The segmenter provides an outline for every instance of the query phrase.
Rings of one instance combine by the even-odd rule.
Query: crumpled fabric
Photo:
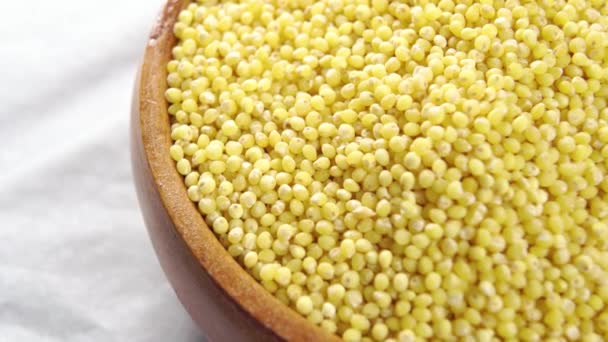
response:
[[[164,276],[151,246],[137,203],[131,172],[128,133],[132,86],[145,41],[162,4],[161,0],[50,1],[35,0],[31,1],[0,1],[0,138],[2,142],[0,149],[0,342],[43,341],[205,341],[182,307]]]

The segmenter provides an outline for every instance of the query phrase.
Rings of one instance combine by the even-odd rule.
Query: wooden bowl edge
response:
[[[207,226],[194,204],[188,199],[182,176],[178,174],[168,152],[171,141],[169,133],[169,117],[164,96],[166,73],[165,65],[170,58],[171,47],[176,43],[171,29],[180,10],[189,4],[190,0],[169,0],[163,8],[150,35],[150,39],[146,47],[143,61],[137,78],[132,117],[133,141],[133,153],[137,154],[138,144],[140,154],[151,175],[164,209],[175,226],[177,236],[182,239],[192,256],[196,258],[200,266],[237,306],[277,337],[291,341],[340,341],[338,337],[325,331],[308,321],[269,293],[232,258]],[[185,307],[184,298],[179,297]]]

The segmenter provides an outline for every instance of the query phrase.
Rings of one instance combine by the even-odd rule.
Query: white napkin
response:
[[[128,130],[132,84],[147,34],[161,6],[161,1],[129,0],[81,1],[73,0],[0,1],[0,104],[0,221],[0,341],[200,341],[204,339],[180,305],[161,271],[148,239],[137,204],[130,169]]]

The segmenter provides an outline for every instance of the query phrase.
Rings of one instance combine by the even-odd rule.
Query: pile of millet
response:
[[[173,29],[177,39],[168,68],[166,97],[171,117],[171,155],[187,187],[187,193],[227,251],[269,292],[313,323],[347,341],[415,341],[438,340],[489,341],[602,341],[608,338],[608,6],[607,0],[292,0],[200,1],[182,10]]]

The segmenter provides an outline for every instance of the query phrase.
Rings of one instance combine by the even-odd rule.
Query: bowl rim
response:
[[[135,104],[139,114],[135,124],[139,125],[144,156],[163,206],[174,225],[178,236],[182,238],[199,265],[237,306],[280,338],[291,341],[341,341],[336,335],[327,332],[311,322],[280,301],[265,289],[228,253],[208,226],[193,202],[189,200],[183,178],[176,170],[175,162],[170,158],[169,149],[171,145],[168,105],[164,95],[166,88],[166,64],[171,58],[171,49],[177,42],[172,30],[179,12],[193,2],[189,0],[167,0],[149,36],[136,83],[138,97]]]

